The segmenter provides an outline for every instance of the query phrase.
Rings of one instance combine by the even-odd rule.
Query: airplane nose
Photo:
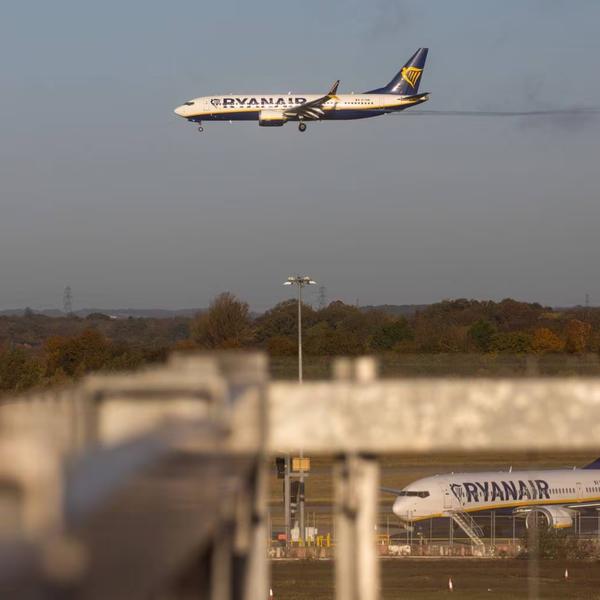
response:
[[[183,106],[178,106],[178,107],[174,109],[175,114],[176,114],[179,116],[184,117],[185,115],[185,111],[186,107],[182,105]]]
[[[405,521],[409,521],[409,507],[403,498],[398,497],[394,502],[392,507],[392,511],[400,520]]]

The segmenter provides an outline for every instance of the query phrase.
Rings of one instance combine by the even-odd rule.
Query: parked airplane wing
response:
[[[336,80],[327,94],[319,98],[286,110],[284,113],[286,117],[297,117],[305,119],[320,119],[324,114],[322,107],[323,104],[336,95],[340,81]]]
[[[575,504],[565,504],[564,506],[570,509],[576,509],[574,510],[580,509],[600,507],[600,501],[590,501],[588,502],[583,502]]]
[[[385,487],[379,487],[380,491],[384,493],[395,495],[400,495],[403,490],[393,488]]]

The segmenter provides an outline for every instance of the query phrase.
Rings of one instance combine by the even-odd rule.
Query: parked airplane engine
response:
[[[288,119],[283,115],[282,111],[276,110],[261,110],[259,114],[259,126],[282,126]]]
[[[549,529],[553,527],[554,529],[571,527],[573,523],[573,514],[570,510],[560,507],[549,507],[544,506],[537,507],[528,512],[526,518],[526,526],[528,529],[536,525],[540,525]]]

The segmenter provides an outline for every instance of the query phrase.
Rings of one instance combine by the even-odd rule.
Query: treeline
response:
[[[181,317],[169,319],[146,318],[113,319],[103,314],[92,314],[84,319],[76,317],[55,318],[28,313],[20,317],[0,317],[0,393],[17,392],[32,388],[65,383],[92,371],[112,371],[138,368],[146,364],[163,361],[171,350],[256,348],[265,350],[274,357],[294,356],[297,351],[297,303],[293,300],[282,302],[258,317],[253,317],[247,304],[226,292],[214,299],[208,310],[191,319]],[[303,345],[306,356],[358,355],[368,353],[395,355],[414,354],[506,353],[511,354],[600,353],[600,309],[578,308],[557,311],[536,303],[524,303],[509,299],[499,302],[458,299],[428,306],[409,317],[399,316],[382,309],[362,309],[337,301],[318,311],[307,305],[303,306]]]
[[[509,299],[499,302],[459,299],[430,305],[411,317],[397,316],[382,310],[365,310],[336,301],[320,311],[303,305],[303,348],[306,355],[325,356],[391,352],[408,354],[423,353],[560,353],[600,352],[600,309],[571,309],[559,312],[536,303],[524,303]],[[277,305],[256,319],[251,319],[247,305],[229,294],[223,294],[214,300],[209,310],[196,318],[192,323],[191,338],[195,345],[202,348],[258,347],[275,356],[294,355],[297,351],[297,305],[294,299]]]

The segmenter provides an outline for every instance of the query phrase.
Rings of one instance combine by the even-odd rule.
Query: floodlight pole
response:
[[[303,382],[303,364],[302,360],[303,356],[302,345],[302,288],[306,285],[314,285],[317,283],[307,276],[289,276],[284,285],[296,285],[298,289],[298,380],[301,385]],[[299,520],[300,538],[301,543],[304,543],[305,537],[305,516],[304,483],[303,454],[302,447],[299,452],[300,462],[300,470],[299,477],[300,487],[299,510],[300,516]],[[288,511],[289,501],[289,497],[284,499],[286,510],[286,522],[291,522]],[[289,482],[284,484],[284,488],[290,490]],[[286,476],[290,477],[287,469]]]
[[[302,284],[298,284],[297,289],[298,287],[298,377],[299,383],[303,383],[303,371],[302,354],[303,356],[302,347],[302,313],[301,309],[302,303]]]

